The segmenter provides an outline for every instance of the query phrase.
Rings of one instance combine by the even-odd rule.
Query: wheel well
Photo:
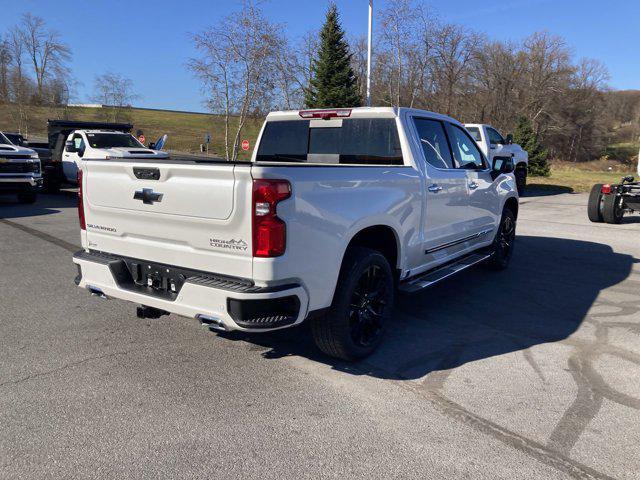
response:
[[[378,225],[363,229],[352,238],[347,248],[355,246],[365,247],[380,252],[388,261],[393,270],[397,269],[398,255],[398,243],[393,229],[387,226],[382,225]]]
[[[509,208],[513,213],[517,220],[519,207],[518,201],[513,197],[509,197],[505,203],[504,209],[505,208]]]

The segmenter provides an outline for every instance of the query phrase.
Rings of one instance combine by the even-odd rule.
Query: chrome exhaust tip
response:
[[[89,285],[87,287],[92,296],[97,296],[101,298],[106,299],[108,298],[100,288]]]
[[[195,317],[201,322],[201,325],[206,326],[212,329],[220,331],[228,331],[228,330],[222,321],[218,318],[209,315],[199,314]]]

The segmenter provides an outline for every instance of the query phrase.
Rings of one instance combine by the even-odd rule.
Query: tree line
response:
[[[54,116],[58,115],[60,108],[66,107],[78,84],[71,68],[72,50],[63,40],[59,32],[49,27],[43,18],[27,13],[13,26],[5,32],[0,32],[0,104],[9,105],[8,111],[11,115],[17,131],[27,133],[30,126],[30,106],[50,107],[54,110]],[[138,96],[134,93],[133,84],[131,80],[117,73],[107,72],[95,77],[93,94],[90,100],[114,107],[102,112],[106,120],[117,121],[126,118],[125,110]],[[69,112],[63,112],[63,116]]]
[[[604,153],[607,144],[618,139],[620,126],[627,122],[637,126],[640,115],[640,103],[629,106],[617,92],[610,92],[607,86],[609,77],[606,67],[599,60],[584,58],[576,59],[564,39],[546,32],[534,33],[516,42],[498,41],[460,25],[441,21],[428,3],[420,0],[391,0],[376,15],[372,73],[372,102],[374,106],[415,107],[447,114],[464,122],[490,123],[504,132],[513,132],[524,119],[528,122],[533,136],[550,156],[568,161],[582,161],[597,158]],[[237,157],[240,133],[246,118],[261,115],[270,110],[310,107],[341,107],[362,105],[365,96],[367,59],[366,37],[345,39],[335,4],[330,6],[322,30],[311,32],[300,39],[287,38],[285,26],[269,20],[257,4],[245,0],[240,11],[225,18],[210,28],[193,36],[194,44],[201,55],[189,61],[189,66],[202,83],[208,106],[213,112],[240,119],[233,127],[228,121],[227,158]],[[638,132],[626,129],[626,137],[632,137]],[[340,79],[336,84],[326,84],[328,78]],[[322,81],[327,88],[317,90]]]
[[[600,157],[609,143],[637,141],[640,132],[640,91],[616,92],[607,88],[608,72],[602,63],[593,59],[577,59],[563,38],[541,31],[515,42],[497,41],[465,27],[440,20],[429,4],[422,0],[391,0],[376,14],[372,74],[372,105],[417,107],[448,114],[464,122],[489,122],[505,133],[524,125],[541,152],[566,161],[582,161]],[[341,26],[337,6],[329,6],[323,27],[296,39],[286,36],[286,25],[268,20],[259,3],[243,0],[239,10],[191,37],[198,54],[185,64],[201,82],[208,109],[224,117],[226,157],[235,160],[247,119],[260,117],[270,110],[331,106],[360,106],[365,100],[367,53],[365,37],[347,37]],[[26,13],[12,28],[0,33],[0,104],[8,105],[17,130],[28,132],[30,106],[65,107],[77,86],[71,67],[72,50],[42,18]],[[128,106],[138,98],[131,80],[112,71],[96,76],[92,101],[117,107],[104,110],[105,120],[123,120]]]
[[[61,39],[57,32],[48,28],[42,18],[26,13],[19,23],[14,26],[0,38],[0,103],[8,103],[14,106],[10,111],[19,130],[27,129],[28,121],[28,105],[61,105],[67,103],[72,81],[67,65],[71,57],[71,50]]]

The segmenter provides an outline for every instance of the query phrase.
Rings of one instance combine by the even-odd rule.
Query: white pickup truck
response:
[[[482,261],[495,269],[506,268],[512,253],[519,202],[510,157],[496,157],[491,165],[462,124],[446,116],[414,109],[361,108],[279,112],[268,114],[250,163],[204,160],[83,158],[79,199],[82,250],[72,258],[78,269],[76,284],[99,296],[120,298],[138,304],[138,317],[155,317],[170,312],[197,319],[215,329],[257,332],[294,326],[309,318],[316,343],[325,354],[349,360],[364,357],[375,349],[390,323],[395,291],[416,292]]]
[[[43,182],[41,164],[37,153],[33,150],[12,144],[8,138],[0,132],[0,194],[14,194],[18,196],[18,201],[22,203],[34,203],[36,199]]]
[[[522,149],[520,145],[513,143],[512,135],[510,133],[505,139],[495,128],[490,125],[484,124],[465,124],[465,126],[472,136],[476,141],[485,155],[490,161],[496,156],[509,156],[513,158],[515,171],[514,172],[519,195],[523,195],[526,187],[528,160],[528,152]]]
[[[168,153],[150,149],[145,146],[129,133],[113,130],[99,129],[101,130],[76,130],[70,133],[66,139],[62,153],[62,169],[65,182],[76,185],[78,168],[83,158],[100,159],[135,159],[141,157],[155,159],[168,159]]]

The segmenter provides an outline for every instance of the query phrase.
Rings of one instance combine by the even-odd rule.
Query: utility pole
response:
[[[369,6],[368,29],[368,42],[367,65],[367,74],[366,97],[366,102],[367,106],[371,107],[371,70],[372,48],[372,34],[373,12],[373,0],[369,0]]]

